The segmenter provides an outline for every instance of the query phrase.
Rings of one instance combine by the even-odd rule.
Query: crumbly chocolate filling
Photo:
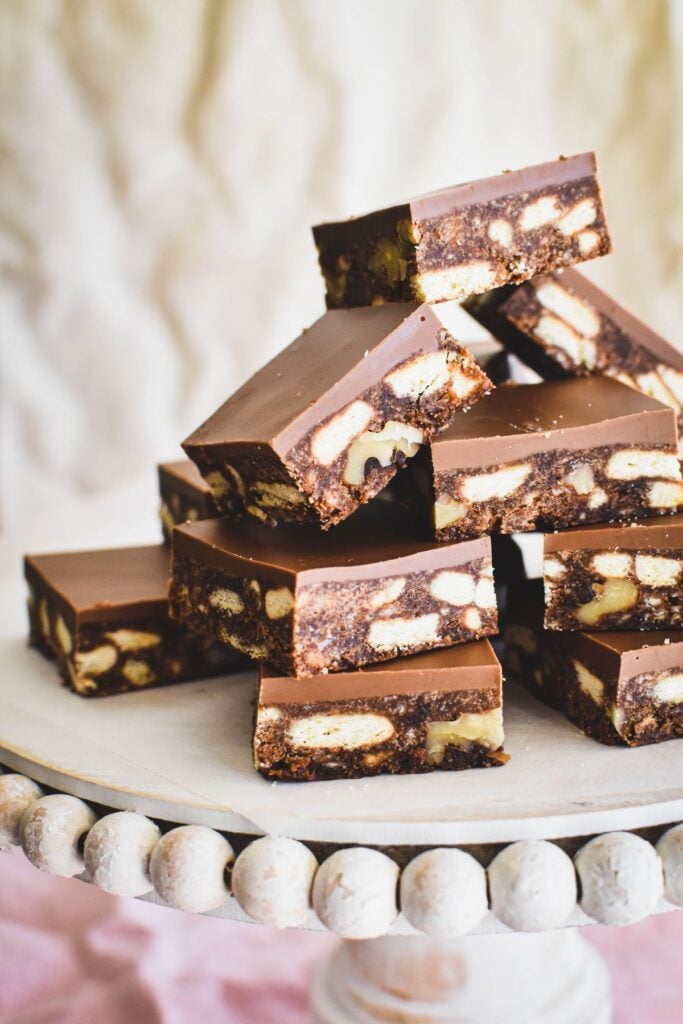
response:
[[[497,632],[497,617],[490,562],[482,558],[461,565],[394,577],[303,585],[295,595],[281,583],[256,574],[252,577],[233,576],[201,564],[190,558],[176,556],[170,594],[171,614],[192,629],[201,630],[259,660],[267,660],[289,675],[309,675],[345,669],[406,654],[473,640]]]
[[[341,224],[322,225],[314,230],[321,268],[326,284],[326,300],[329,308],[361,306],[386,301],[462,299],[508,283],[515,283],[610,251],[610,242],[596,179],[590,176],[458,207],[446,214],[413,220],[407,204]],[[563,219],[583,203],[589,203],[591,212],[575,230],[559,228]],[[538,210],[535,226],[532,218]]]
[[[429,485],[433,495],[432,515],[437,539],[447,541],[468,539],[492,532],[507,533],[557,529],[577,524],[666,514],[675,510],[683,499],[683,489],[675,478],[643,473],[633,479],[617,478],[609,468],[610,458],[620,452],[635,450],[635,445],[610,445],[581,450],[558,450],[538,453],[511,464],[483,466],[476,471],[438,471]],[[657,483],[669,484],[677,493],[664,499],[675,503],[658,506]],[[638,452],[673,455],[665,445],[648,445],[647,449],[637,448]],[[418,480],[414,493],[424,501],[424,485]],[[479,490],[487,496],[476,501],[468,495]],[[490,486],[486,477],[493,479],[493,473],[500,484]]]
[[[552,552],[546,559],[546,597],[545,628],[561,631],[602,630],[658,630],[683,621],[683,550],[663,548],[656,551],[573,550]]]
[[[464,739],[431,748],[428,733],[430,723],[452,723],[465,714],[478,715],[501,706],[498,689],[487,689],[400,695],[380,698],[361,698],[340,703],[331,701],[312,704],[279,704],[271,708],[259,709],[255,731],[254,751],[256,767],[265,777],[303,781],[362,777],[382,774],[421,773],[440,769],[449,771],[501,765],[508,759],[499,743],[493,748],[484,741]],[[314,716],[329,717],[331,723],[350,715],[375,716],[386,722],[387,738],[357,747],[345,745],[308,747],[293,740],[297,724]]]

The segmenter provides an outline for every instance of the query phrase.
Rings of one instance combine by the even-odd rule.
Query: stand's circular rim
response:
[[[527,839],[562,840],[594,835],[604,831],[632,831],[667,825],[683,820],[683,798],[649,804],[634,804],[610,809],[578,810],[572,814],[457,821],[431,821],[427,830],[423,822],[402,822],[400,840],[389,838],[390,822],[381,821],[335,820],[335,839],[327,839],[317,820],[284,816],[261,815],[258,824],[234,811],[222,811],[187,798],[182,806],[167,800],[138,793],[131,789],[98,783],[96,779],[68,774],[52,766],[38,762],[21,751],[0,743],[0,766],[28,777],[40,785],[113,810],[130,810],[173,825],[204,825],[219,831],[254,836],[275,834],[309,842],[324,842],[333,847],[362,842],[366,845],[398,847],[477,844],[495,846]]]
[[[130,806],[115,808],[89,804],[73,793],[44,792],[38,780],[20,773],[0,759],[0,851],[21,848],[33,865],[49,873],[76,877],[116,895],[128,895],[177,909],[281,927],[326,928],[345,938],[372,938],[384,935],[445,935],[432,929],[432,922],[444,919],[439,904],[469,899],[472,867],[460,878],[457,858],[465,858],[484,880],[483,903],[477,920],[454,935],[544,931],[596,924],[624,924],[683,908],[683,825],[669,821],[662,827],[637,831],[619,830],[558,843],[538,838],[506,843],[384,847],[326,842],[308,843],[287,837],[226,832],[203,825],[151,820]],[[104,876],[88,873],[88,843],[99,827],[99,862],[105,866]],[[283,874],[282,843],[298,851],[293,864],[309,858],[307,871],[291,876],[287,864]],[[378,896],[367,898],[373,887],[380,890],[389,914],[378,930],[373,907]],[[248,885],[238,892],[236,873],[241,862],[265,843],[247,869]],[[403,900],[410,900],[407,885],[427,914],[422,921],[412,918]],[[355,901],[362,932],[346,931],[349,899]],[[205,893],[207,872],[210,877],[213,902],[206,906],[195,905],[195,888]],[[132,866],[143,887],[131,892],[116,888],[130,876]],[[279,873],[278,888],[259,903],[259,889]],[[291,887],[298,891],[299,917],[289,922]],[[445,873],[436,866],[444,856],[457,859]],[[155,856],[164,846],[164,867],[155,874]],[[426,875],[413,869],[426,858],[433,858]],[[327,883],[316,898],[316,881],[327,873]],[[142,851],[137,837],[142,827],[149,845]],[[219,850],[207,863],[206,843]],[[335,891],[342,884],[341,919]],[[115,821],[122,818],[134,819],[132,832],[129,823]],[[566,906],[558,918],[557,900]],[[529,927],[528,902],[534,926]],[[618,875],[617,891],[610,892]],[[179,892],[174,879],[182,879]]]

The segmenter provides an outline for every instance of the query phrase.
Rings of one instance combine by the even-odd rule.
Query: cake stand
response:
[[[2,632],[0,646],[0,843],[19,845],[36,866],[99,885],[105,889],[200,912],[282,926],[332,929],[345,940],[320,966],[311,989],[315,1017],[324,1024],[474,1022],[601,1024],[610,1017],[609,985],[604,963],[575,927],[590,923],[624,924],[683,906],[683,747],[682,740],[634,750],[604,747],[584,737],[560,716],[510,684],[505,691],[506,748],[513,758],[504,768],[306,784],[267,782],[253,770],[250,748],[255,673],[94,700],[81,699],[57,684],[54,667],[27,646],[19,551],[147,541],[157,532],[153,519],[117,532],[106,525],[126,522],[125,508],[149,501],[145,486],[99,504],[91,502],[56,525],[49,517],[0,545]]]

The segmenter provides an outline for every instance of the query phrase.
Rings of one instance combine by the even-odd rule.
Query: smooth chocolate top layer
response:
[[[579,659],[583,656],[589,664],[621,680],[625,680],[644,673],[683,669],[683,630],[664,631],[638,631],[564,634],[563,638],[568,647]]]
[[[415,303],[392,303],[378,306],[329,311],[249,380],[182,444],[189,455],[195,450],[238,444],[267,444],[283,455],[315,426],[345,406],[379,380],[397,364],[420,352],[438,349],[438,334],[444,326],[431,305]]]
[[[287,582],[313,583],[317,582],[370,579],[463,564],[475,559],[490,557],[491,548],[488,536],[450,545],[422,539],[399,510],[387,502],[375,502],[361,508],[348,519],[328,532],[322,532],[316,524],[291,526],[283,525],[273,530],[242,521],[219,519],[190,523],[176,528],[173,533],[173,556],[188,557],[204,565],[237,575],[258,574],[259,570]]]
[[[320,701],[343,701],[403,694],[416,694],[437,691],[469,690],[499,688],[502,682],[502,670],[490,643],[485,639],[366,666],[350,671],[305,678],[285,677],[270,665],[261,665],[259,704],[302,704]]]
[[[379,218],[409,218],[418,221],[446,215],[472,205],[494,201],[513,194],[529,192],[596,175],[595,153],[588,152],[567,158],[561,157],[557,160],[513,171],[506,171],[498,175],[460,184],[444,189],[345,221],[320,224],[313,229],[315,236],[328,230],[347,224],[352,227],[354,222],[368,217]]]
[[[25,556],[25,573],[29,582],[44,589],[77,620],[84,623],[120,621],[134,617],[145,618],[165,617],[167,613],[167,597],[169,574],[169,552],[163,544],[150,546]]]
[[[602,523],[584,527],[577,527],[544,535],[544,554],[561,551],[575,551],[599,549],[640,550],[657,550],[669,548],[683,549],[683,513],[651,519],[642,519],[625,522]]]
[[[587,302],[600,314],[612,322],[635,343],[645,348],[664,363],[683,371],[683,353],[677,349],[585,277],[582,273],[571,267],[524,284],[519,287],[535,290],[548,280],[553,280]],[[505,302],[501,306],[501,311],[505,313]]]
[[[211,490],[209,486],[200,474],[195,464],[188,459],[175,461],[158,465],[159,480],[161,489],[174,488],[186,494],[192,495],[198,493],[205,497],[211,495]]]
[[[539,453],[566,449],[581,450],[612,444],[652,447],[658,445],[676,449],[677,429],[674,411],[661,403],[611,378],[597,376],[525,385],[504,384],[479,401],[466,415],[460,416],[431,443],[431,458],[435,470],[473,469],[495,464],[502,464]]]

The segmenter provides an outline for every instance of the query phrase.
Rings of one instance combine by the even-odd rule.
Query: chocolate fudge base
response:
[[[36,587],[29,583],[29,590],[27,603],[29,622],[29,645],[37,650],[46,658],[50,660],[55,659],[56,640],[52,638],[55,631],[56,613],[51,616],[48,606],[48,600],[46,596],[36,593]]]
[[[329,677],[310,679],[282,678],[270,666],[262,666],[254,739],[255,766],[265,777],[305,781],[446,770],[496,766],[509,759],[503,751],[502,678],[500,667],[488,641],[417,655]]]
[[[414,478],[416,494],[431,505],[435,536],[440,540],[460,540],[492,532],[508,533],[558,529],[577,524],[672,513],[683,506],[683,490],[677,456],[670,448],[662,446],[605,445],[578,450],[553,450],[530,455],[513,463],[482,466],[476,471],[430,471],[428,461],[421,463]]]
[[[45,639],[41,625],[31,613],[30,643],[46,656],[56,659],[61,679],[72,691],[83,697],[99,697],[211,677],[236,669],[241,660],[237,652],[230,647],[189,631],[171,621],[145,620],[131,622],[122,627],[120,622],[93,624],[79,628],[77,639],[73,637],[63,618],[58,613],[50,626],[49,640]]]
[[[229,452],[216,453],[207,449],[195,449],[190,453],[202,476],[210,486],[219,514],[236,520],[244,515],[257,522],[275,528],[279,523],[299,524],[314,523],[317,519],[315,511],[279,457],[267,446],[232,445]]]
[[[339,704],[330,700],[304,705],[278,705],[276,709],[262,706],[258,708],[254,742],[255,760],[258,771],[268,778],[306,781],[363,777],[384,774],[415,774],[438,770],[456,771],[471,768],[498,766],[508,760],[503,750],[502,712],[499,703],[475,690],[448,694],[439,693],[360,699]],[[367,737],[366,743],[352,749],[329,745],[332,730]],[[478,721],[488,738],[486,742],[457,735],[458,721],[464,724],[463,731],[467,733],[467,720],[462,716],[472,716],[468,721]],[[291,740],[292,729],[297,734],[310,736],[310,741],[302,745]]]
[[[572,551],[555,551],[544,559],[545,601],[545,629],[562,631],[603,630],[655,630],[665,628],[673,623],[683,623],[683,550],[662,549],[656,554],[649,551],[615,551],[612,547],[602,550]]]
[[[308,583],[297,587],[296,593],[256,568],[250,576],[238,576],[206,566],[193,559],[175,555],[170,596],[172,615],[193,630],[201,630],[257,660],[268,661],[289,675],[308,676],[390,659],[402,655],[474,640],[497,632],[497,611],[490,556],[440,569],[379,578]]]
[[[683,633],[679,631],[595,633],[563,633],[542,631],[542,585],[540,581],[532,581],[516,588],[509,622],[504,631],[504,666],[507,677],[517,679],[543,701],[561,712],[587,735],[603,744],[640,746],[683,736]],[[648,670],[636,671],[639,664]]]
[[[465,298],[508,283],[523,281],[542,273],[611,251],[592,154],[585,154],[457,187],[345,222],[318,225],[313,231],[326,288],[328,308],[362,306],[415,299],[432,303]]]

